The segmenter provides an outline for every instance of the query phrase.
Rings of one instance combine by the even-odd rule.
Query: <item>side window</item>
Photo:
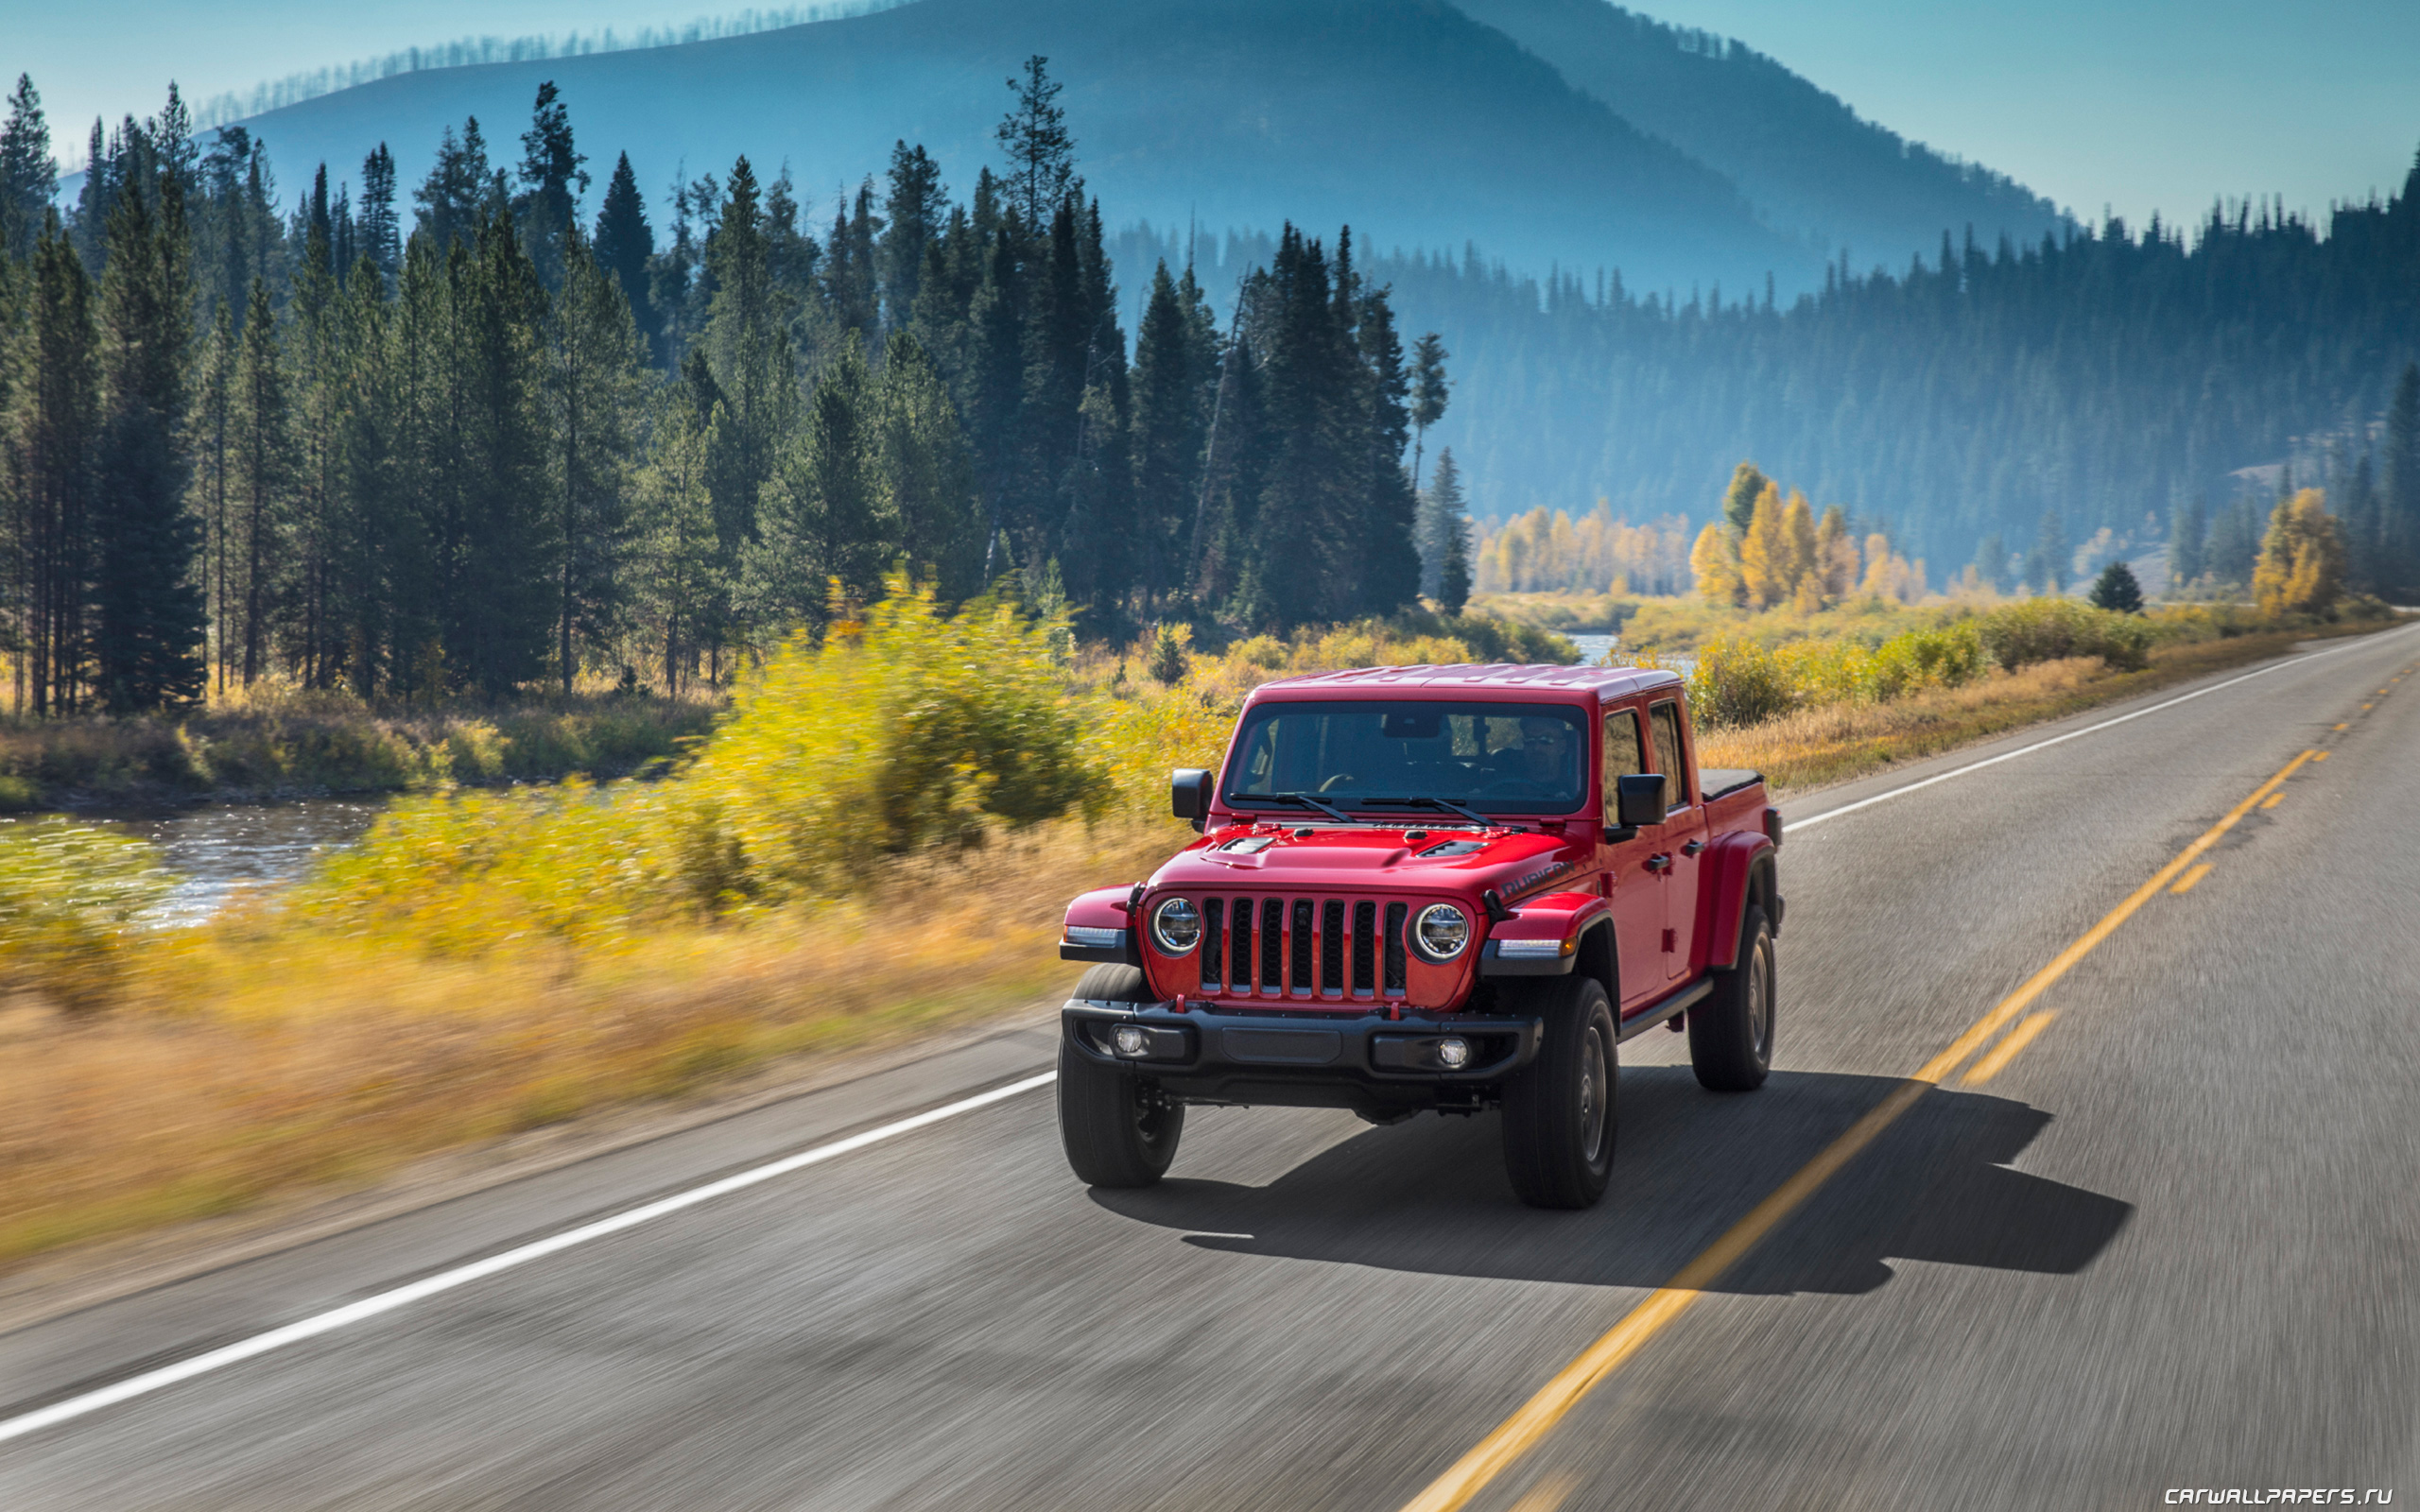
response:
[[[1645,772],[1636,714],[1633,710],[1618,709],[1605,713],[1602,783],[1606,811],[1610,816],[1614,807],[1618,777]]]
[[[1666,800],[1668,812],[1687,805],[1688,786],[1682,757],[1682,741],[1677,704],[1664,700],[1651,706],[1651,720],[1658,770],[1667,777]]]

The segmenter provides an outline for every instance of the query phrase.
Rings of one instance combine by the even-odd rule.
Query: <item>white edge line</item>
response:
[[[702,1203],[1011,1098],[1054,1082],[1056,1072],[1048,1072],[806,1150],[415,1281],[0,1422],[1,1443],[349,1326],[552,1255],[637,1227]]]
[[[2362,638],[2345,645],[2291,658],[2134,712],[1986,759],[1784,825],[1783,833],[1789,833],[1981,769],[2123,724],[2276,671],[2303,665],[2308,662],[2378,644]],[[2382,638],[2402,630],[2382,631]]]

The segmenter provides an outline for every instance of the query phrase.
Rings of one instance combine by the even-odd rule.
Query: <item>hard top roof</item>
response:
[[[1680,685],[1679,674],[1666,669],[1491,663],[1374,667],[1311,674],[1273,680],[1254,690],[1253,697],[1311,698],[1343,696],[1422,696],[1451,698],[1461,696],[1532,698],[1559,701],[1594,693],[1603,699],[1616,699],[1655,687]]]

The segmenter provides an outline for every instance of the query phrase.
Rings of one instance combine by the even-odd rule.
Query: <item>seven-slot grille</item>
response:
[[[1407,987],[1407,929],[1411,905],[1402,901],[1229,896],[1202,900],[1204,936],[1197,953],[1201,990],[1222,996],[1339,1000],[1403,996]]]

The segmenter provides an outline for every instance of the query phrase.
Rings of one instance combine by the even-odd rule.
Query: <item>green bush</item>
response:
[[[0,823],[0,983],[29,988],[74,1010],[89,1009],[105,1002],[123,971],[126,945],[144,910],[156,903],[173,884],[154,847],[139,840],[56,819]]]
[[[1798,683],[1779,655],[1740,636],[1722,635],[1703,644],[1687,681],[1692,716],[1699,724],[1711,728],[1737,728],[1761,723],[1789,711],[1798,703]]]
[[[772,654],[717,730],[664,781],[595,786],[576,781],[544,792],[457,792],[398,802],[362,844],[337,855],[292,895],[293,907],[342,930],[401,929],[432,949],[478,949],[527,934],[593,940],[645,919],[773,905],[856,891],[875,875],[877,859],[940,845],[978,843],[993,824],[1016,827],[1110,803],[1113,793],[1054,656],[1063,620],[1029,621],[1007,605],[979,601],[945,617],[928,592],[895,591],[819,645],[799,638]]]
[[[2080,657],[2097,657],[2113,670],[2133,671],[2146,666],[2153,629],[2138,617],[2095,609],[2078,601],[2057,597],[2038,597],[2005,606],[1980,616],[1975,624],[1984,647],[2003,668],[2012,672],[2036,662]]]

